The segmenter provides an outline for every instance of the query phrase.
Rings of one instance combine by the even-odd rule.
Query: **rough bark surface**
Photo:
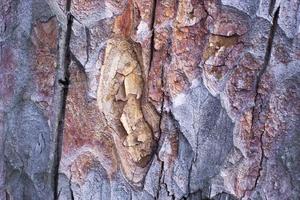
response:
[[[126,200],[172,200],[176,199],[199,200],[203,199],[226,200],[242,199],[261,200],[300,200],[300,27],[300,0],[83,0],[0,0],[0,200],[38,200],[42,199],[77,200]]]

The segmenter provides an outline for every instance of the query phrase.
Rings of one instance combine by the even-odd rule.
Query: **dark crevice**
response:
[[[86,39],[86,57],[87,55],[86,61],[84,65],[86,65],[89,61],[90,57],[89,59],[90,55],[89,57],[89,51],[91,38],[90,31],[88,27],[85,27]]]
[[[269,34],[266,51],[263,64],[262,69],[258,72],[257,79],[255,86],[255,99],[254,101],[255,105],[252,110],[252,114],[253,112],[254,114],[256,109],[258,113],[257,115],[257,119],[255,116],[252,117],[251,130],[253,133],[254,126],[253,128],[255,122],[259,120],[259,116],[263,109],[263,100],[261,95],[259,92],[259,87],[261,84],[261,79],[263,75],[266,71],[270,61],[274,37],[278,24],[278,19],[279,15],[280,7],[278,7],[274,14]],[[263,141],[264,131],[263,129],[260,135],[260,143],[261,155],[260,159],[258,175],[256,178],[254,186],[249,191],[253,191],[257,186],[259,180],[261,176],[262,167],[265,155]],[[246,191],[243,196],[243,198],[246,194]]]
[[[188,192],[191,193],[191,179],[192,171],[193,167],[192,169],[193,165],[193,161],[192,160],[190,167],[189,165],[188,179]]]
[[[159,161],[161,162],[161,166],[159,174],[159,178],[158,187],[155,199],[159,199],[159,194],[161,189],[162,179],[163,177],[164,163],[163,161]]]
[[[175,198],[176,200],[175,195],[170,196],[172,197],[172,200],[175,200]]]
[[[270,60],[272,47],[273,45],[273,41],[276,29],[277,29],[277,22],[278,20],[280,7],[278,7],[275,13],[273,18],[271,27],[268,39],[266,51],[264,59],[264,62],[261,70],[259,71],[255,87],[256,92],[256,96],[258,94],[258,90],[261,80],[262,75],[264,74],[266,70]]]
[[[272,16],[276,2],[276,0],[270,0],[270,3],[268,12],[270,16]]]
[[[155,36],[155,26],[156,14],[157,0],[154,0],[153,2],[152,15],[152,19],[150,29],[151,27],[152,34],[150,44],[150,55],[149,55],[150,57],[148,73],[148,75],[151,69],[152,63],[153,65],[153,60],[155,48],[154,49],[155,44],[155,40],[154,42]]]
[[[67,0],[66,5],[66,11],[69,12],[70,12],[71,8],[71,4],[72,0]]]
[[[74,196],[73,191],[70,187],[71,200],[74,200]]]
[[[57,114],[57,124],[54,129],[56,137],[56,142],[54,164],[54,199],[58,199],[59,195],[58,181],[59,179],[59,167],[61,158],[62,150],[63,139],[64,123],[66,104],[67,97],[69,84],[69,78],[70,76],[69,71],[69,67],[71,60],[70,47],[71,31],[72,33],[73,16],[70,14],[71,0],[67,0],[66,6],[67,16],[67,25],[66,29],[61,29],[60,43],[59,50],[60,54],[59,55],[59,64],[57,74],[57,80],[56,87],[58,90],[57,99],[58,97],[57,109],[58,113]]]
[[[156,14],[157,4],[157,0],[154,0],[153,3],[152,12],[152,16],[151,27],[150,27],[152,32],[150,50],[150,56],[148,73],[147,73],[149,76],[149,73],[153,64],[153,60],[155,48],[154,49],[155,44],[155,40],[154,42],[155,36],[155,27]],[[164,70],[162,66],[160,75],[161,81],[162,95],[161,99],[159,125],[158,124],[159,130],[159,141],[161,140],[163,132],[162,127],[162,123],[164,114],[165,94],[163,89],[164,87]],[[160,171],[159,175],[159,179],[157,191],[155,199],[159,199],[159,195],[161,188],[162,183],[163,185],[163,177],[164,165],[164,161],[160,160],[158,153],[159,149],[158,147],[156,151],[157,157],[157,158],[161,163]]]
[[[72,187],[72,176],[71,174],[69,181],[69,188],[70,190],[71,200],[74,200],[74,195]]]
[[[68,87],[69,83],[69,81],[68,77],[65,77],[65,79],[59,79],[58,82],[64,87]]]

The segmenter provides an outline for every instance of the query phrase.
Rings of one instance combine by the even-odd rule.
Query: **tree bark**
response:
[[[300,0],[278,1],[274,0],[90,0],[1,0],[0,5],[0,158],[0,200],[38,200],[42,199],[77,200],[105,200],[112,199],[153,200],[186,199],[190,200],[261,199],[299,199],[300,195],[300,120],[300,66]]]

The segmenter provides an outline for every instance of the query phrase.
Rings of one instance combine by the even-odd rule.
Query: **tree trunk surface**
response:
[[[203,200],[207,199],[222,200],[300,200],[300,0],[22,0],[0,0],[0,200],[160,200]]]

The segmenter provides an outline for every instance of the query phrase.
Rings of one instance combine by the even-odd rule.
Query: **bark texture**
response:
[[[300,196],[300,48],[300,0],[82,0],[0,0],[0,200],[7,200],[118,200],[172,200],[176,199],[199,200],[203,199],[226,200],[245,199],[258,200],[298,200]]]

